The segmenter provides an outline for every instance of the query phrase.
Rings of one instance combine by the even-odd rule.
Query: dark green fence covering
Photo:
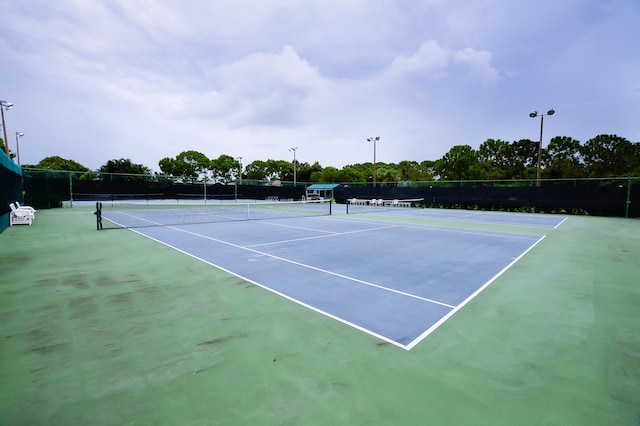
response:
[[[375,187],[370,183],[340,183],[334,189],[334,199],[341,204],[352,198],[414,199],[423,198],[425,207],[537,212],[629,217],[640,217],[640,177],[618,178],[542,180],[538,187],[535,180],[477,181],[450,181],[379,183]],[[305,196],[306,188],[311,184],[283,182],[276,185],[258,181],[253,182],[245,181],[241,185],[204,182],[184,182],[178,179],[154,175],[133,175],[24,169],[25,202],[36,207],[57,207],[64,201],[85,200],[143,199],[299,199]]]
[[[23,203],[22,192],[22,169],[14,163],[3,151],[0,151],[0,227],[0,232],[4,231],[9,225],[9,221],[10,203],[17,201]]]

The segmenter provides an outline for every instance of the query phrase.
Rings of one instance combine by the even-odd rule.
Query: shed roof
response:
[[[333,189],[341,185],[339,184],[313,184],[306,188],[309,189],[317,189],[322,190]]]

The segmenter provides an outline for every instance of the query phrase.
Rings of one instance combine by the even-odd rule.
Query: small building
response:
[[[320,199],[329,200],[334,198],[334,189],[341,184],[335,184],[312,184],[306,188],[306,200],[315,200]]]

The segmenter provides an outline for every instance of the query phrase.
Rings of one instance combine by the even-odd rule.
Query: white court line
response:
[[[480,213],[476,214],[469,214],[456,216],[452,216],[444,218],[438,218],[440,219],[454,221],[460,221],[458,220],[474,223],[492,225],[498,225],[511,226],[536,228],[547,229],[552,229],[550,225],[524,221],[517,222],[513,222],[495,219],[491,217],[493,215],[489,215],[485,214],[483,217]]]
[[[534,223],[525,221],[517,223],[501,220],[482,220],[483,217],[492,218],[490,217],[505,216],[515,217],[513,215],[535,215],[535,213],[519,213],[491,211],[475,211],[473,212],[467,211],[456,213],[456,210],[446,211],[449,209],[441,209],[446,212],[431,212],[433,211],[424,212],[402,211],[398,210],[398,215],[392,215],[396,217],[413,218],[418,218],[449,221],[463,221],[482,224],[500,225],[511,226],[547,229],[556,229],[550,224],[546,224]],[[420,209],[423,210],[430,210],[428,209]]]
[[[250,248],[264,246],[274,245],[293,242],[317,239],[347,235],[359,233],[363,233],[370,232],[378,230],[391,228],[398,227],[398,225],[392,225],[388,226],[385,226],[360,230],[351,231],[345,232],[332,232],[328,235],[323,235],[307,237],[292,239],[275,241],[244,246],[245,247]],[[311,228],[304,228],[300,227],[299,229],[317,231]]]
[[[562,221],[555,226],[554,227],[553,229],[556,229],[565,222],[568,218],[569,217],[565,217]]]
[[[163,224],[158,222],[156,222],[133,215],[120,211],[112,211],[111,213],[120,214],[124,215],[122,216],[127,216],[134,219],[144,221],[142,222],[147,222],[150,224],[158,226],[163,226]],[[103,218],[121,227],[130,229],[130,228],[123,224],[116,221],[116,220],[108,218],[108,217],[103,215],[102,218]]]
[[[410,350],[414,347],[451,317],[473,299],[510,268],[546,237],[542,236],[525,251],[478,289],[457,306],[439,320],[419,336],[407,345],[405,349]]]
[[[362,280],[309,265],[263,252],[244,246],[238,245],[211,237],[171,226],[166,227],[177,231],[186,233],[198,237],[206,239],[261,255],[316,271],[368,286],[377,288],[386,291],[427,302],[451,308],[455,307],[446,303],[408,293],[379,285]]]
[[[538,235],[514,232],[494,231],[483,231],[448,227],[433,225],[409,223],[401,222],[403,223],[396,223],[397,228],[398,227],[420,229],[422,230],[426,229],[428,230],[464,234],[484,236],[501,237],[533,240],[539,238]],[[340,220],[349,222],[366,223],[386,223],[382,221],[374,219],[340,219],[336,218],[330,220]]]
[[[406,346],[401,343],[327,312],[252,280],[165,242],[130,228],[134,232],[164,245],[242,279],[314,311],[389,343],[409,351],[423,340],[485,289],[546,237],[542,236],[524,252],[461,303],[456,306],[389,288],[329,271],[309,265],[276,256],[253,249],[249,246],[245,247],[172,226],[164,226],[171,229],[216,242],[303,267],[383,290],[446,307],[451,309],[449,313],[444,316]],[[310,238],[316,238],[382,229],[404,225],[394,225],[386,226],[342,233],[338,233]],[[456,229],[444,229],[450,232],[456,232],[495,236],[503,236],[507,233],[489,233],[460,231]],[[418,228],[433,228],[429,226],[407,226]],[[436,230],[444,230],[439,227],[432,227]],[[369,219],[361,222],[370,223]]]
[[[221,266],[204,259],[186,251],[182,250],[163,241],[150,236],[134,229],[128,228],[132,231],[142,236],[150,239],[163,245],[216,268],[229,274],[237,277],[264,289],[295,303],[344,324],[384,341],[406,350],[409,350],[406,346],[394,340],[339,317],[308,304],[260,283],[238,274]]]
[[[286,224],[272,222],[268,220],[261,220],[259,221],[261,224],[265,224],[280,227],[295,229],[307,230],[312,231],[330,234],[334,234],[335,232],[322,229],[312,228],[301,226],[297,226]]]
[[[471,214],[462,214],[458,216],[448,216],[447,219],[464,218],[471,217],[475,216]]]

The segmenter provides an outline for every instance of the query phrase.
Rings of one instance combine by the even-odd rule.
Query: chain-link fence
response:
[[[335,201],[343,203],[349,198],[424,199],[426,207],[579,214],[626,217],[640,217],[640,177],[619,178],[566,179],[542,180],[539,187],[536,180],[446,181],[415,182],[411,181],[377,183],[375,187],[370,183],[354,182],[340,184],[334,191]],[[198,181],[185,181],[179,178],[156,175],[138,175],[23,169],[25,202],[38,207],[59,207],[64,202],[83,200],[145,199],[302,199],[309,183],[299,182],[295,185],[290,182],[244,181],[228,184]]]
[[[401,199],[424,198],[426,207],[552,213],[578,214],[625,217],[640,217],[640,177],[626,177],[624,178],[567,179],[543,180],[538,187],[536,180],[450,181],[402,182],[390,185],[386,183],[374,187],[370,184],[351,184],[341,190],[336,190],[336,197]]]

